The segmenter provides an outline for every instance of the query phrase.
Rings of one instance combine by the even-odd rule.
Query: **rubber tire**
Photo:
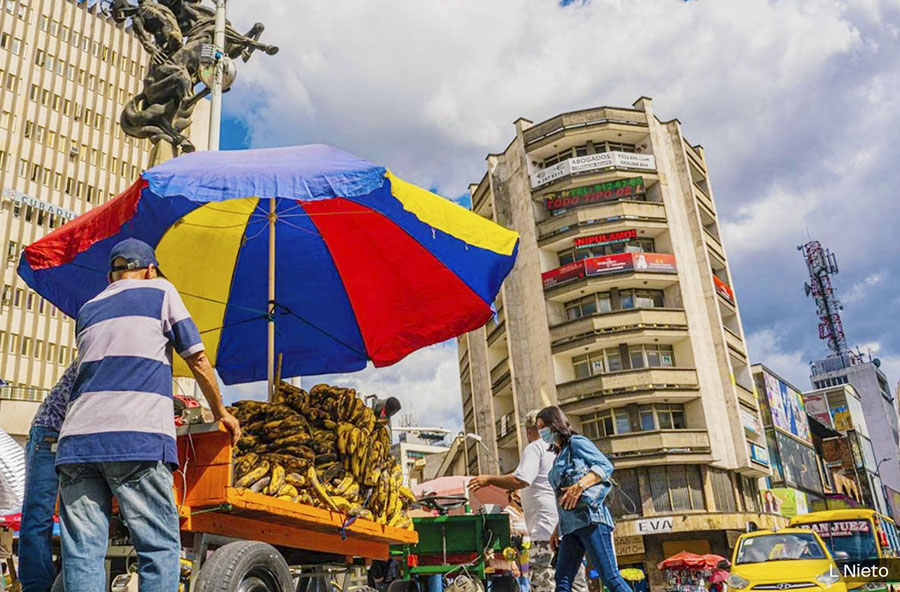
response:
[[[492,592],[519,592],[519,584],[517,579],[512,576],[500,576],[491,578],[491,588]]]
[[[419,592],[419,584],[414,580],[406,580],[398,579],[391,582],[388,588],[388,592]]]
[[[265,543],[254,541],[238,541],[222,546],[213,553],[202,566],[196,585],[196,592],[237,592],[240,588],[241,584],[248,576],[264,579],[268,592],[293,592],[293,584],[287,563],[281,554],[273,547]]]

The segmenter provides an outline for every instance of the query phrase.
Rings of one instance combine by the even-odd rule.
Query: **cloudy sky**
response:
[[[900,128],[900,0],[835,0],[820,2],[777,0],[598,0],[558,4],[550,0],[454,0],[449,2],[344,0],[270,0],[264,3],[235,0],[229,3],[230,19],[242,29],[259,20],[266,24],[265,40],[282,46],[277,57],[258,56],[240,67],[235,89],[226,95],[225,145],[232,148],[327,142],[385,164],[405,178],[457,200],[483,175],[485,154],[505,148],[514,133],[512,122],[520,116],[537,122],[564,111],[603,105],[628,106],[641,95],[652,96],[657,114],[664,119],[679,117],[689,141],[704,145],[752,360],[764,362],[803,389],[809,387],[807,362],[826,353],[817,336],[814,304],[804,296],[805,264],[795,247],[812,236],[837,254],[841,270],[835,285],[845,305],[844,322],[849,341],[881,357],[892,385],[900,378],[900,335],[895,329],[900,293],[900,267],[895,258],[900,210],[895,205],[900,177],[900,149],[894,135]],[[397,396],[421,423],[457,427],[461,416],[455,345],[445,344],[415,354],[393,368],[327,379],[371,392]]]

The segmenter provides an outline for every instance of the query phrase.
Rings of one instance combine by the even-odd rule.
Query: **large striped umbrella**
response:
[[[491,317],[491,305],[515,260],[518,235],[445,199],[402,180],[384,168],[324,144],[270,149],[190,153],[148,170],[124,193],[66,224],[25,249],[17,271],[31,287],[71,317],[106,286],[109,250],[123,238],[136,237],[155,247],[161,270],[181,293],[200,330],[210,358],[225,384],[271,379],[273,354],[283,354],[283,377],[355,371],[372,361],[375,366],[389,366],[416,350],[478,328]],[[274,329],[267,359],[267,327]],[[187,368],[175,365],[176,375],[187,375]]]

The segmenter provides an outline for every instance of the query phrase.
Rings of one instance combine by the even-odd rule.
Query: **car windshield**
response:
[[[737,555],[736,564],[758,563],[772,561],[792,560],[825,559],[826,555],[823,549],[812,534],[798,533],[776,533],[768,535],[763,535],[745,538],[742,542]]]
[[[858,560],[878,558],[878,553],[871,523],[865,519],[856,519],[813,523],[803,526],[816,532],[835,555],[839,552],[846,552],[850,560]]]

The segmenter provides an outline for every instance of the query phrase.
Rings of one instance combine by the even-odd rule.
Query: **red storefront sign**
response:
[[[550,211],[581,206],[593,203],[623,198],[644,193],[645,189],[642,177],[635,177],[627,179],[612,181],[574,188],[548,194],[544,196],[545,208]]]
[[[714,282],[717,293],[730,303],[733,304],[735,303],[732,289],[727,284],[717,277],[718,276],[713,275]]]
[[[670,254],[650,253],[624,253],[618,254],[588,258],[543,273],[542,277],[544,288],[549,288],[571,279],[579,277],[605,275],[635,271],[651,273],[677,273],[677,269],[674,255]]]
[[[584,273],[584,261],[577,261],[552,270],[542,273],[542,279],[544,288],[549,288],[558,284],[577,277],[583,277]]]
[[[575,248],[585,248],[593,246],[626,242],[637,238],[637,231],[633,229],[617,232],[600,234],[576,238],[574,241]]]

